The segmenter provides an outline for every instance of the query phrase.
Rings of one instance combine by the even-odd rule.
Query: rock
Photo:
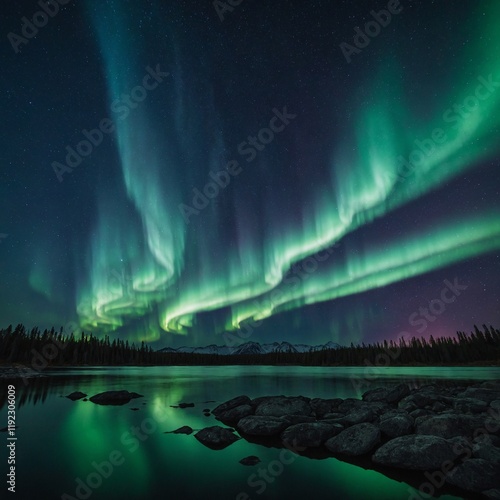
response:
[[[478,399],[485,402],[489,404],[494,401],[500,399],[500,390],[492,388],[484,387],[468,387],[465,391],[459,394],[460,397],[465,398],[469,398]]]
[[[88,395],[84,393],[79,391],[75,391],[65,397],[74,401],[84,398]]]
[[[414,419],[416,419],[419,417],[425,416],[429,416],[433,415],[433,412],[429,410],[421,409],[417,409],[412,411],[408,414]]]
[[[362,397],[363,400],[369,402],[383,402],[391,404],[400,402],[399,401],[410,394],[410,390],[408,384],[400,384],[396,386],[391,388],[378,388],[365,392]]]
[[[248,404],[244,404],[236,407],[224,412],[218,412],[217,419],[225,423],[230,424],[234,424],[238,422],[242,418],[253,414],[253,407]]]
[[[473,458],[465,461],[459,464],[447,474],[446,479],[448,483],[461,488],[467,491],[478,492],[498,488],[500,484],[500,468],[492,464],[485,460]]]
[[[334,424],[328,424],[321,422],[315,422],[311,423],[301,423],[288,427],[281,435],[282,442],[293,447],[319,447],[328,439],[340,433],[343,429],[342,425]]]
[[[498,489],[493,489],[487,490],[482,492],[482,495],[489,499],[498,500],[500,500],[500,489],[496,488]]]
[[[256,456],[249,456],[240,460],[239,463],[240,463],[247,466],[253,466],[261,462],[261,460]]]
[[[497,466],[500,466],[500,448],[497,447],[490,443],[484,442],[476,442],[472,446],[473,457],[483,459]]]
[[[301,423],[307,423],[316,422],[316,418],[307,416],[299,415],[288,415],[290,416],[279,417],[285,420],[288,424],[289,425],[293,425]]]
[[[281,418],[270,416],[256,416],[252,415],[243,418],[238,422],[237,427],[238,431],[249,435],[258,436],[269,436],[279,434],[289,425],[287,421]]]
[[[216,417],[225,413],[232,409],[242,405],[250,404],[250,399],[247,395],[242,395],[234,398],[226,402],[221,404],[215,408],[212,412]]]
[[[398,437],[410,434],[413,429],[413,419],[405,412],[396,411],[392,412],[388,412],[382,416],[379,425],[380,429],[385,436],[392,438]]]
[[[326,414],[334,412],[337,407],[344,401],[340,398],[332,399],[325,399],[315,398],[310,401],[310,406],[315,416],[319,419],[323,418]]]
[[[310,399],[301,396],[295,397],[276,396],[276,397],[267,398],[259,403],[256,407],[255,411],[255,415],[260,416],[275,416],[275,417],[296,415],[311,416],[312,410],[309,404]]]
[[[329,413],[324,415],[322,421],[325,420],[337,420],[344,417],[346,415],[343,413],[339,413],[335,412],[337,413]]]
[[[131,392],[124,390],[120,391],[108,391],[101,393],[95,395],[90,398],[90,401],[96,404],[105,405],[123,405],[127,403],[132,399],[143,397],[143,396],[134,392]]]
[[[201,430],[193,436],[204,445],[212,449],[216,449],[218,450],[223,449],[240,439],[240,438],[233,434],[233,432],[229,429],[218,426],[211,426],[213,427],[208,427]]]
[[[87,402],[85,401],[89,401],[89,399],[88,398],[85,398],[81,401]]]
[[[209,408],[205,408],[201,411],[206,412],[210,412],[210,409]]]
[[[444,461],[453,461],[456,457],[453,448],[453,444],[443,438],[435,436],[413,435],[409,435],[395,438],[389,441],[378,449],[373,456],[372,459],[376,464],[406,469],[427,471],[441,469]]]
[[[479,413],[487,411],[488,405],[487,403],[479,399],[471,398],[459,398],[454,401],[453,407],[457,411],[463,413]]]
[[[438,401],[432,405],[430,409],[435,413],[440,413],[448,409],[448,407],[442,403]]]
[[[368,403],[354,398],[347,398],[340,404],[339,404],[337,408],[337,412],[341,412],[341,413],[345,414],[361,407],[367,407]]]
[[[373,411],[369,408],[360,407],[354,409],[344,416],[340,418],[338,423],[342,424],[345,426],[349,426],[366,422],[371,422],[375,419],[375,415]]]
[[[196,405],[193,403],[180,403],[178,406],[178,408],[182,408],[182,409],[190,407],[194,407]]]
[[[363,455],[372,451],[380,443],[380,429],[371,423],[360,423],[349,428],[339,433],[338,435],[327,440],[325,444],[326,448],[333,453],[355,456]]]
[[[423,421],[419,419],[416,420],[416,434],[438,436],[444,438],[451,438],[457,436],[463,436],[467,437],[472,435],[477,428],[481,427],[483,423],[481,419],[468,415],[445,414],[433,416]]]
[[[183,434],[190,435],[193,431],[193,429],[189,426],[183,426],[173,431],[172,432],[172,433],[177,434]]]

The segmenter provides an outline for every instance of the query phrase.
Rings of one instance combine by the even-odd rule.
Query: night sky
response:
[[[211,0],[115,0],[59,1],[50,17],[41,15],[38,2],[25,0],[2,6],[0,165],[0,325],[61,326],[165,346],[225,344],[224,332],[244,331],[240,341],[323,343],[331,340],[343,344],[411,336],[449,335],[485,323],[500,326],[500,1],[414,1],[244,0],[216,8]],[[42,27],[22,26],[24,16]]]

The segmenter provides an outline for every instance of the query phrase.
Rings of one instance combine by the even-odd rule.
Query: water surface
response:
[[[414,387],[429,383],[455,384],[463,381],[499,379],[500,369],[491,367],[410,368],[308,367],[266,367],[257,366],[191,367],[77,368],[45,371],[46,378],[17,383],[17,479],[16,498],[25,500],[70,498],[107,499],[200,499],[235,500],[288,498],[341,499],[408,499],[415,490],[406,482],[387,477],[379,472],[332,458],[314,459],[240,440],[224,450],[214,451],[203,446],[193,436],[164,434],[186,424],[198,430],[219,423],[212,417],[203,416],[203,411],[242,393],[252,397],[278,394],[328,398],[360,397],[369,388],[392,385],[405,381]],[[71,401],[63,396],[79,389],[90,396],[103,391],[121,389],[135,391],[145,396],[122,406],[98,406],[89,401]],[[258,466],[245,467],[238,461],[249,455],[257,455],[262,461]],[[95,469],[111,458],[117,463],[111,472],[105,464],[98,475]],[[171,408],[180,402],[196,403],[194,408]],[[77,489],[77,484],[90,483],[90,489]],[[1,465],[2,474],[6,473],[6,458]],[[0,412],[6,423],[6,406]],[[444,493],[442,499],[459,498]]]

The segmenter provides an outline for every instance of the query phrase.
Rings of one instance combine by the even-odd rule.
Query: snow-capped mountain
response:
[[[292,344],[288,342],[276,342],[269,344],[260,344],[256,342],[247,342],[238,346],[231,347],[229,346],[218,346],[213,344],[205,347],[181,347],[176,349],[169,347],[158,350],[161,352],[169,352],[201,354],[235,355],[242,354],[265,354],[274,352],[291,353],[300,352],[300,353],[320,351],[323,350],[340,348],[339,344],[330,341],[323,345],[312,346],[304,344]]]

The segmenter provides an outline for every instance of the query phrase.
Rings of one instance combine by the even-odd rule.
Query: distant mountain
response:
[[[168,347],[158,350],[160,352],[204,354],[235,355],[266,354],[275,352],[286,353],[299,353],[313,352],[330,349],[336,349],[342,346],[331,341],[326,344],[313,346],[302,344],[292,344],[288,342],[276,342],[269,344],[260,344],[256,342],[247,342],[238,346],[233,347],[227,346],[218,346],[214,344],[204,347],[181,347],[176,349]]]

